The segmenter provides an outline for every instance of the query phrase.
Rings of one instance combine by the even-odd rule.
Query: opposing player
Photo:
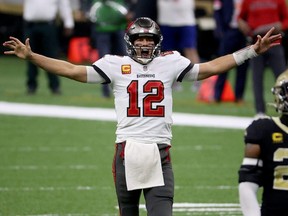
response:
[[[287,203],[288,199],[288,70],[287,70],[277,78],[275,86],[271,89],[275,97],[275,104],[276,110],[282,115],[279,117],[270,117],[253,121],[250,126],[246,129],[245,138],[245,155],[239,171],[239,192],[241,208],[244,216],[288,216],[288,207]],[[261,210],[257,198],[258,188],[262,186],[263,188],[262,201]]]
[[[12,37],[3,45],[11,50],[4,52],[8,55],[14,55],[27,60],[42,68],[55,74],[86,83],[112,83],[117,117],[116,144],[116,150],[113,165],[113,171],[118,202],[121,216],[139,216],[139,199],[143,191],[149,216],[171,216],[174,193],[174,181],[169,152],[172,136],[171,130],[172,120],[172,82],[192,81],[201,80],[224,72],[242,63],[246,60],[264,52],[280,43],[274,42],[282,38],[280,34],[273,35],[273,27],[263,38],[259,36],[255,44],[235,53],[221,57],[207,63],[195,64],[175,51],[161,53],[162,34],[157,24],[149,18],[141,17],[129,25],[124,38],[126,43],[128,56],[121,56],[107,55],[95,62],[90,66],[75,65],[65,61],[53,59],[34,53],[31,49],[27,38],[24,44],[16,38]]]

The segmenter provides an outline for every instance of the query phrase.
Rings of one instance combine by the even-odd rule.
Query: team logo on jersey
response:
[[[273,143],[283,143],[283,134],[282,133],[278,133],[276,132],[272,134],[272,139]]]
[[[131,65],[129,64],[127,65],[123,65],[121,66],[121,70],[122,74],[131,74]]]

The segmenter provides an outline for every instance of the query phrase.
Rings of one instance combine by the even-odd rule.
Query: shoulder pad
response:
[[[161,52],[161,54],[159,55],[164,56],[174,54],[174,52],[172,51],[164,51],[166,52]]]

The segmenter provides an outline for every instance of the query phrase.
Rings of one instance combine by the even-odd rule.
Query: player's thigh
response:
[[[112,168],[114,179],[117,197],[118,200],[119,210],[122,216],[135,216],[139,215],[139,202],[141,194],[141,190],[137,190],[129,191],[127,189],[125,174],[124,159],[124,148],[125,144],[124,143],[120,143],[115,145],[115,153]]]
[[[163,169],[164,181],[165,185],[160,187],[156,187],[144,190],[144,194],[146,202],[146,206],[148,214],[148,216],[171,216],[172,214],[172,209],[174,193],[174,177],[173,172],[170,161],[169,163],[164,164]]]

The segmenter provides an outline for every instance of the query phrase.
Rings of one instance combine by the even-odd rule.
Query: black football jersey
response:
[[[245,143],[259,144],[261,149],[261,158],[263,161],[263,173],[262,177],[263,189],[261,213],[262,216],[288,216],[288,127],[280,122],[280,118],[266,118],[264,119],[259,119],[252,122],[248,127],[245,134]]]

